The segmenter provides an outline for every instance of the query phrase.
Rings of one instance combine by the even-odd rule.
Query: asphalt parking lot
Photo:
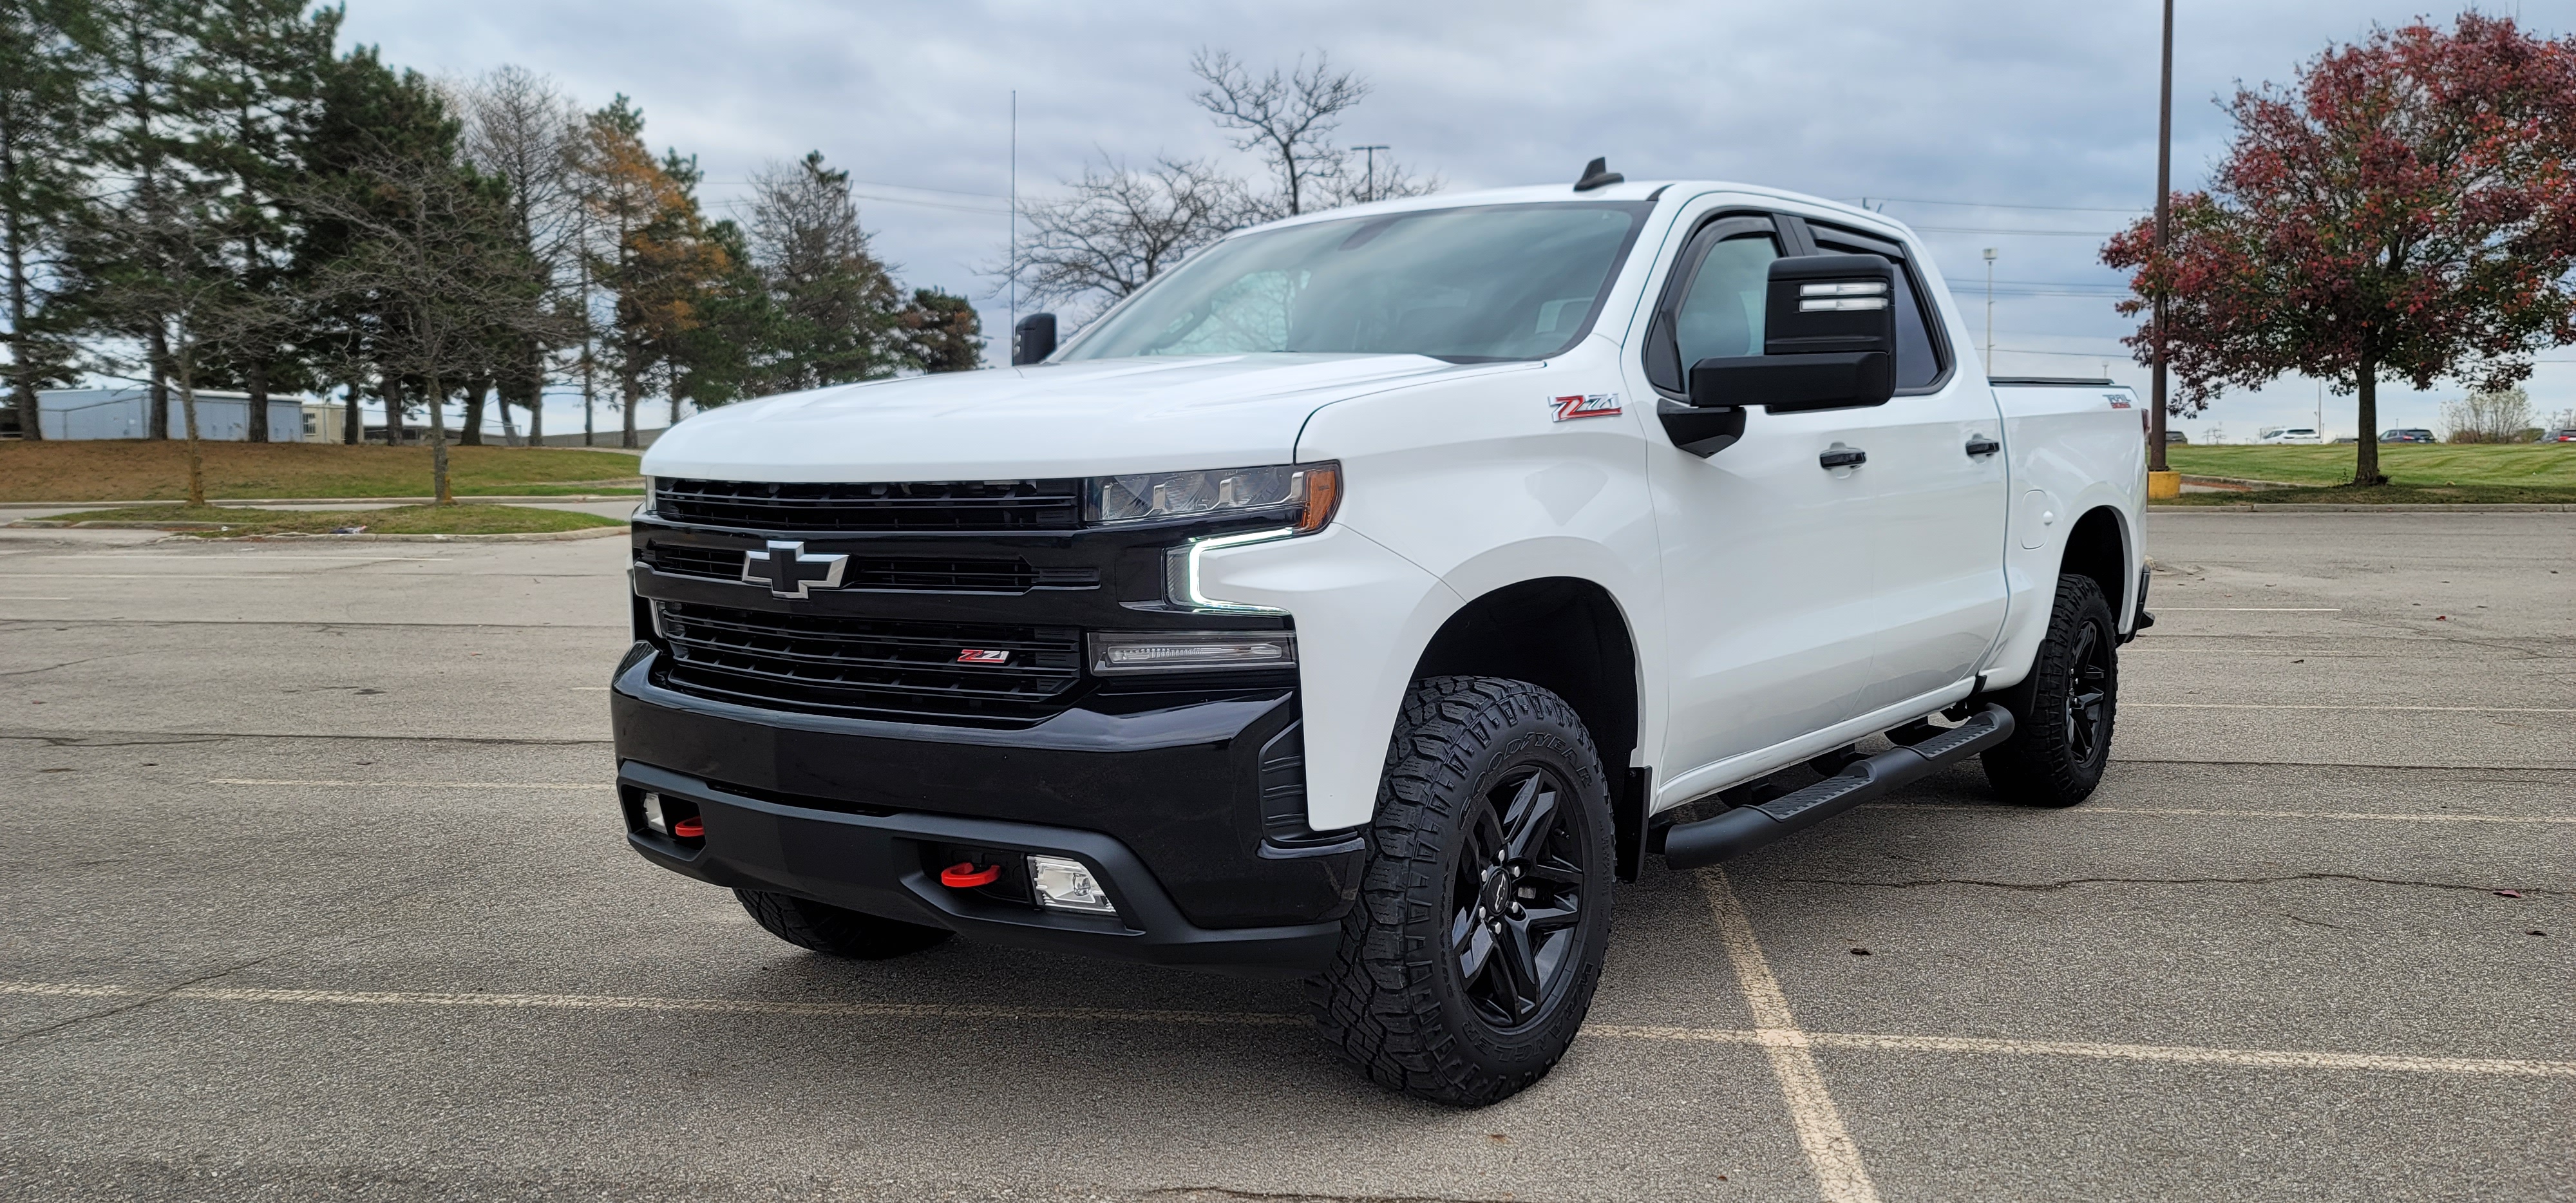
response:
[[[623,848],[608,783],[605,675],[624,645],[623,542],[195,544],[132,531],[0,531],[0,775],[14,794],[0,851],[0,1197],[35,1199],[1931,1199],[2576,1198],[2576,514],[2158,513],[2150,519],[2158,626],[2127,649],[2115,766],[2097,796],[2070,812],[2004,809],[1967,770],[1707,873],[1649,872],[1621,894],[1611,961],[1585,1036],[1548,1081],[1496,1108],[1460,1113],[1384,1094],[1342,1067],[1303,1026],[1298,989],[955,942],[896,963],[834,963],[768,938],[721,892],[651,868]]]

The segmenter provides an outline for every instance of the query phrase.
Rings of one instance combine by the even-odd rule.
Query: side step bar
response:
[[[1961,724],[1910,746],[1901,746],[1851,764],[1833,777],[1769,802],[1735,808],[1705,820],[1666,828],[1661,848],[1670,869],[1687,869],[1711,864],[1764,845],[1838,815],[1930,774],[1934,770],[2005,741],[2014,731],[2014,719],[2003,706],[1990,704]]]

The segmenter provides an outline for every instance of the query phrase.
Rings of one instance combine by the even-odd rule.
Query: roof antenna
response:
[[[1624,182],[1624,175],[1606,170],[1606,157],[1596,157],[1587,165],[1573,190],[1579,193]]]

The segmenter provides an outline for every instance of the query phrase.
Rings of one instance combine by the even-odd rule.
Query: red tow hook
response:
[[[671,827],[672,834],[676,837],[686,839],[701,838],[704,834],[704,827],[701,817],[691,817],[676,821]]]
[[[940,880],[943,885],[953,888],[966,889],[989,885],[999,879],[1003,868],[998,864],[978,869],[969,861],[950,866],[940,871]]]

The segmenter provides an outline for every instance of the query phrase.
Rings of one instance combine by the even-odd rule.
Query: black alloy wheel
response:
[[[2114,643],[2103,629],[2092,623],[2080,624],[2073,647],[2069,650],[2063,708],[2068,752],[2073,760],[2085,764],[2093,763],[2107,744],[2109,691],[2115,668],[2112,660]]]
[[[1465,997],[1485,1021],[1500,1030],[1527,1024],[1575,967],[1586,869],[1582,849],[1568,823],[1564,802],[1574,793],[1547,765],[1531,764],[1514,769],[1484,797],[1488,804],[1475,814],[1453,878],[1449,942]]]

